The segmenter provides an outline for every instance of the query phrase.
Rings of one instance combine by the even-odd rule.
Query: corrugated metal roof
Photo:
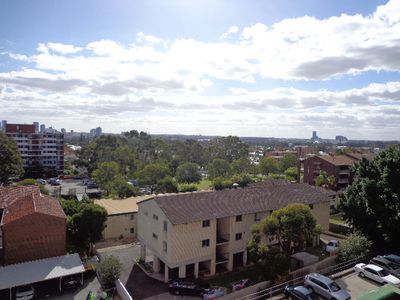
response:
[[[138,208],[137,203],[147,199],[154,198],[154,195],[143,195],[145,196],[132,197],[124,199],[105,199],[95,200],[95,204],[97,204],[101,206],[106,209],[108,215],[111,215],[138,212]]]
[[[49,258],[27,262],[6,266],[0,268],[0,290],[9,288],[57,278],[84,272],[85,270],[79,256],[77,253],[68,255]]]

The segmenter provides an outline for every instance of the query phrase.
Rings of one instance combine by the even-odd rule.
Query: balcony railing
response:
[[[230,241],[230,234],[217,234],[216,243],[218,245],[222,244],[227,243]]]
[[[216,256],[216,264],[220,264],[225,263],[229,261],[229,253],[218,253],[217,251]]]

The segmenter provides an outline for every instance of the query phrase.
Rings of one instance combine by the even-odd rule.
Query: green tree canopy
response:
[[[161,163],[153,163],[145,166],[144,167],[144,168],[137,172],[137,177],[139,180],[139,184],[142,185],[156,185],[157,183],[168,175],[169,175],[169,170],[167,166]]]
[[[216,158],[209,164],[208,169],[208,174],[210,179],[213,179],[217,177],[227,177],[231,174],[230,164],[227,160]]]
[[[199,171],[199,167],[196,163],[187,162],[178,166],[176,170],[176,175],[175,175],[177,182],[182,183],[190,183],[199,182],[201,179],[201,175]]]
[[[292,153],[287,153],[289,154],[284,154],[279,164],[280,171],[283,172],[289,168],[298,166],[297,165],[297,157],[296,155]]]
[[[355,233],[350,235],[344,240],[340,243],[338,253],[338,257],[340,262],[342,262],[362,257],[366,257],[370,253],[371,247],[371,242],[365,237],[359,233]]]
[[[297,178],[297,167],[292,167],[288,168],[287,170],[285,170],[284,174],[289,177],[291,177],[296,180]]]
[[[262,157],[264,158],[260,159],[259,166],[259,170],[261,174],[267,175],[271,173],[276,173],[279,169],[279,165],[277,161],[277,160],[272,157]]]
[[[122,269],[122,265],[117,257],[111,256],[106,255],[98,265],[97,268],[98,273],[101,279],[100,280],[102,283],[105,289],[107,289],[111,288],[115,286],[115,281],[120,277]]]
[[[156,193],[177,193],[178,191],[178,186],[174,179],[171,176],[167,176],[157,182],[156,189]]]
[[[343,211],[345,220],[372,242],[374,247],[381,250],[395,250],[400,244],[400,186],[399,182],[400,174],[400,152],[399,148],[392,148],[383,151],[371,161],[363,159],[356,165],[355,170],[354,182],[349,186],[341,200],[340,207]]]
[[[47,189],[44,185],[40,184],[34,179],[30,178],[26,178],[26,179],[20,181],[15,184],[18,186],[24,186],[35,185],[39,186],[40,192],[41,194],[45,195],[49,195],[49,191]]]
[[[303,249],[305,243],[311,241],[312,239],[319,230],[317,226],[316,221],[309,207],[303,204],[298,204],[291,204],[281,209],[275,211],[264,219],[258,224],[255,226],[254,231],[262,232],[266,236],[272,235],[276,236],[281,247],[289,254],[292,252],[292,244],[299,249]]]
[[[11,179],[16,179],[21,177],[24,173],[22,160],[20,156],[16,142],[11,138],[7,137],[5,134],[0,132],[0,185],[4,184],[5,185],[10,183]]]
[[[233,174],[246,174],[251,173],[253,172],[253,168],[250,161],[247,157],[245,157],[235,160],[231,163],[231,167]]]
[[[249,149],[248,151],[249,146],[245,143],[240,140],[237,136],[229,136],[225,137],[219,137],[211,140],[207,147],[205,155],[208,157],[208,161],[212,161],[214,159],[218,158],[226,160],[229,162],[243,158],[248,156]]]
[[[120,167],[117,163],[113,161],[108,161],[110,162],[106,162],[100,163],[98,169],[95,170],[92,174],[93,177],[97,184],[109,194],[111,193],[114,188],[114,182],[121,179]]]

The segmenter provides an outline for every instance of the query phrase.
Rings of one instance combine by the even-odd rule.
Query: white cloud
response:
[[[228,30],[228,31],[222,34],[221,37],[223,39],[227,38],[230,35],[238,32],[239,30],[240,29],[236,26],[231,26]]]
[[[60,43],[53,43],[49,42],[51,43],[47,43],[47,47],[52,50],[59,53],[64,54],[70,54],[78,52],[82,50],[82,48],[71,45],[64,44]]]
[[[151,43],[158,43],[162,42],[162,39],[151,35],[146,35],[142,32],[140,32],[137,34],[138,36],[137,40],[140,42],[145,41]]]

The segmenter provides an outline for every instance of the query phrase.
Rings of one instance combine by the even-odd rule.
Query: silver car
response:
[[[311,273],[307,275],[306,274],[304,282],[305,286],[311,289],[317,294],[327,299],[334,300],[350,300],[351,298],[348,292],[340,287],[338,284],[331,279],[327,277],[317,273]]]

